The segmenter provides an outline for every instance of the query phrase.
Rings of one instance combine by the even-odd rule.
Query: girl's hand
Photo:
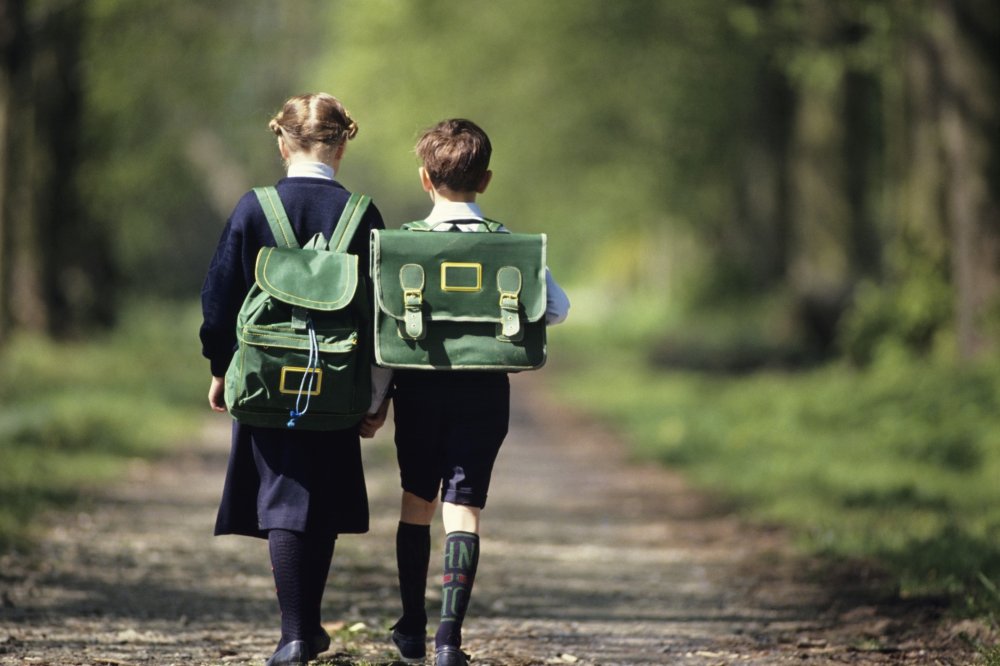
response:
[[[213,376],[211,384],[208,393],[208,401],[212,410],[218,412],[226,412],[227,410],[224,400],[225,383],[224,378]]]
[[[361,422],[359,428],[359,433],[362,438],[372,438],[385,422],[390,400],[386,399],[382,403],[376,412],[371,414],[367,414]]]

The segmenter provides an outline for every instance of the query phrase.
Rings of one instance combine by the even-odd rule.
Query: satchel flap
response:
[[[427,320],[501,322],[501,291],[498,285],[498,276],[506,266],[517,268],[521,276],[520,292],[518,296],[521,317],[530,323],[544,318],[546,306],[545,266],[546,238],[545,234],[450,232],[418,233],[402,230],[374,230],[372,234],[372,271],[379,308],[387,315],[401,320],[405,317],[404,290],[399,276],[405,265],[420,265],[426,278],[422,291],[423,318]]]
[[[352,302],[358,286],[358,256],[324,250],[265,247],[259,251],[255,269],[255,280],[260,288],[280,301],[314,310],[325,311],[340,310]]]

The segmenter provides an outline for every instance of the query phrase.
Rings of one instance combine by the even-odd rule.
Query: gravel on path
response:
[[[903,602],[890,595],[874,568],[859,566],[833,572],[819,562],[792,554],[782,531],[749,526],[687,485],[679,475],[661,467],[631,463],[620,438],[551,397],[537,376],[512,376],[515,399],[510,433],[502,450],[483,518],[482,555],[464,641],[475,666],[565,664],[596,666],[671,664],[969,664],[976,659],[967,637],[983,639],[987,630],[979,623],[942,621],[943,609],[928,601]],[[0,665],[88,666],[262,664],[278,639],[278,615],[264,540],[211,536],[228,450],[228,420],[214,417],[200,437],[159,462],[135,462],[123,482],[93,491],[84,505],[55,517],[36,551],[0,557]],[[394,663],[386,632],[398,613],[394,549],[399,492],[390,425],[364,447],[373,526],[371,532],[339,539],[324,604],[324,616],[334,642],[319,662],[338,666]],[[438,559],[432,558],[428,603],[435,604]],[[442,540],[439,522],[434,529],[435,554]]]

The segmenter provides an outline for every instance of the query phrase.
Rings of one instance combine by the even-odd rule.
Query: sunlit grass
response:
[[[64,506],[76,500],[82,490],[119,476],[130,459],[153,456],[193,433],[198,423],[198,413],[207,384],[206,363],[200,358],[197,331],[199,315],[195,306],[162,305],[129,307],[117,332],[87,341],[57,344],[38,337],[16,337],[0,353],[0,549],[26,542],[36,513],[46,508]]]
[[[679,468],[699,486],[724,497],[755,521],[788,526],[803,549],[837,558],[876,558],[896,577],[901,595],[949,595],[973,613],[997,613],[1000,603],[996,590],[1000,583],[1000,368],[994,363],[970,367],[936,361],[887,363],[863,371],[837,363],[800,371],[765,371],[737,376],[676,370],[651,363],[648,351],[657,334],[650,328],[631,332],[588,325],[552,330],[553,378],[564,397],[616,425],[629,438],[635,455]]]

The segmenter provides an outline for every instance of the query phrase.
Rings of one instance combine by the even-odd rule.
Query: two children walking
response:
[[[440,503],[444,528],[441,617],[434,636],[436,666],[463,666],[469,662],[462,650],[462,628],[478,570],[481,510],[485,507],[493,466],[508,429],[510,388],[506,373],[481,371],[398,370],[393,373],[373,367],[373,396],[369,413],[356,428],[334,431],[303,431],[262,428],[234,423],[232,448],[216,532],[268,538],[281,616],[281,639],[267,666],[305,664],[330,646],[320,622],[320,606],[337,534],[368,531],[368,510],[358,436],[371,437],[384,424],[390,400],[394,406],[395,440],[403,495],[396,545],[402,614],[390,633],[403,661],[422,664],[426,656],[427,624],[425,597],[432,543],[430,525]],[[289,173],[276,186],[297,238],[301,240],[319,232],[328,237],[350,194],[333,179],[343,158],[347,141],[357,133],[357,125],[336,98],[320,94],[292,98],[270,124]],[[223,412],[222,378],[234,352],[236,313],[254,278],[253,261],[261,247],[275,244],[263,213],[248,194],[241,199],[225,228],[203,289],[202,353],[210,360],[213,377],[208,398],[213,409]],[[491,143],[483,130],[469,120],[447,120],[426,131],[417,143],[420,183],[434,204],[428,219],[441,231],[469,231],[485,219],[475,200],[490,184]],[[369,232],[385,227],[375,206],[370,206],[349,249],[367,267]],[[546,269],[546,323],[560,323],[568,313],[569,301]]]

